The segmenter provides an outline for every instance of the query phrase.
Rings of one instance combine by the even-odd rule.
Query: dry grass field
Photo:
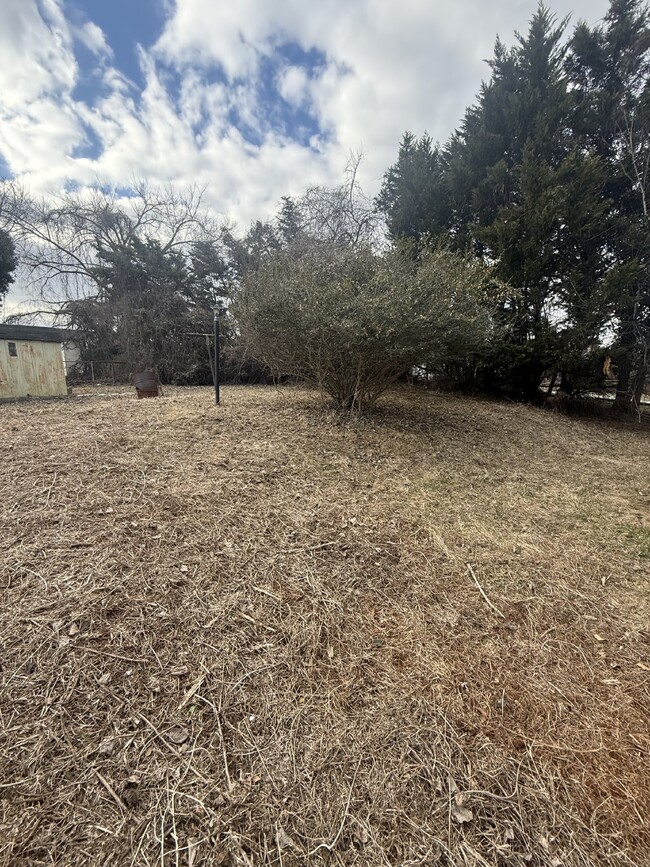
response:
[[[131,393],[78,395],[68,400],[0,406],[0,556],[2,592],[0,726],[0,865],[146,865],[162,867],[344,865],[542,865],[546,867],[650,865],[650,425],[570,418],[535,408],[404,390],[392,393],[373,418],[341,421],[311,391],[296,389],[226,388],[220,409],[208,389],[169,390],[161,400],[136,401]]]

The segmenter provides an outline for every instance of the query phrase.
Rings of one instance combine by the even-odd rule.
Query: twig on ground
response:
[[[468,562],[467,567],[473,580],[482,596],[490,608],[498,614],[501,618],[505,619],[505,615],[493,604],[487,596],[480,584],[471,566]]]

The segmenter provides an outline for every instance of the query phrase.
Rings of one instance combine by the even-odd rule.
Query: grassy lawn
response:
[[[121,391],[0,407],[0,555],[3,604],[0,709],[0,864],[17,865],[393,865],[650,865],[650,425],[570,418],[524,406],[397,389],[372,418],[341,421],[308,389],[229,388],[216,409],[209,389],[171,389],[159,400],[140,401]]]

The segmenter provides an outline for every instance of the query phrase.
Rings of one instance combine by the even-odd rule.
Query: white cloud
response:
[[[215,4],[207,0],[179,0],[155,51],[181,70],[189,64],[206,68],[219,63],[231,79],[252,76],[258,61],[283,43],[296,42],[303,50],[318,49],[326,58],[326,65],[315,76],[296,64],[285,68],[279,76],[278,91],[291,105],[311,107],[322,129],[330,135],[324,157],[314,157],[333,179],[344,163],[348,153],[362,147],[367,157],[361,178],[374,193],[382,173],[395,157],[399,139],[406,128],[420,134],[427,129],[434,138],[444,141],[457,125],[488,71],[482,60],[491,55],[497,31],[508,41],[513,39],[513,29],[525,30],[536,2],[496,0],[489,4],[474,0],[451,5],[423,0],[355,0],[322,0],[318,3],[306,3],[301,0],[242,0],[235,4]],[[561,16],[570,11],[591,20],[606,12],[607,0],[558,0],[553,6]]]
[[[101,28],[92,22],[87,22],[79,27],[72,28],[74,35],[91,51],[98,56],[112,56],[112,51]]]
[[[139,49],[144,85],[140,90],[117,68],[103,32],[92,21],[80,26],[66,20],[62,0],[1,0],[0,7],[0,153],[16,174],[25,175],[36,192],[57,189],[69,178],[88,184],[95,178],[122,185],[138,175],[151,181],[208,184],[210,201],[218,212],[231,214],[243,223],[269,213],[284,193],[298,194],[308,183],[338,180],[349,153],[363,147],[367,156],[361,179],[371,194],[377,191],[383,172],[395,158],[400,137],[406,128],[444,140],[452,132],[488,71],[482,60],[490,56],[497,31],[509,42],[514,29],[525,30],[536,0],[465,0],[450,6],[438,0],[319,0],[240,0],[236,3],[216,3],[211,0],[179,0],[166,6],[167,20],[157,44]],[[307,145],[292,140],[269,120],[267,107],[259,102],[258,80],[267,58],[274,58],[273,85],[288,105],[305,110],[317,119],[320,130]],[[81,74],[73,51],[78,39],[98,57],[101,88],[90,102],[74,95]],[[606,12],[607,0],[557,0],[553,6],[560,15],[573,9],[591,21]],[[301,65],[298,51],[290,60],[279,49],[290,42],[324,59],[316,69]],[[243,136],[247,128],[254,133],[254,144]],[[98,143],[98,153],[91,157],[93,142]]]
[[[300,106],[305,100],[308,94],[308,88],[309,78],[307,73],[302,67],[296,66],[289,66],[282,71],[278,79],[278,89],[283,99],[295,106]]]
[[[0,67],[0,108],[2,121],[20,112],[44,94],[55,96],[65,94],[74,86],[78,71],[72,48],[72,40],[60,7],[54,0],[46,0],[42,6],[43,15],[39,14],[36,3],[31,0],[4,0],[0,5],[0,41],[2,60]]]

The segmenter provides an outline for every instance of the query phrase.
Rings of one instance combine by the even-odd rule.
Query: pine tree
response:
[[[562,41],[566,21],[558,24],[545,7],[540,6],[532,19],[527,36],[517,36],[517,44],[509,49],[497,39],[490,81],[482,87],[477,104],[468,110],[462,127],[449,143],[448,156],[454,232],[472,242],[478,255],[494,265],[496,273],[512,290],[501,311],[508,341],[495,352],[494,372],[500,383],[527,399],[536,399],[543,375],[560,364],[561,344],[554,323],[562,289],[560,238],[565,223],[564,212],[567,197],[565,163],[572,155],[569,125],[570,99],[563,67],[565,50]]]
[[[14,280],[14,272],[17,266],[14,243],[10,235],[7,231],[0,229],[0,298],[7,292],[10,285]]]
[[[281,241],[285,246],[296,240],[303,230],[300,209],[295,200],[290,196],[283,196],[281,199],[281,205],[275,221],[277,229],[277,233]]]
[[[496,348],[492,362],[495,381],[527,399],[536,400],[544,374],[561,375],[563,386],[572,390],[580,377],[590,372],[593,358],[599,351],[598,337],[611,312],[607,280],[608,265],[603,228],[609,218],[605,166],[599,154],[585,152],[574,130],[575,100],[564,65],[567,49],[564,39],[566,21],[559,22],[540,4],[524,37],[519,35],[512,49],[497,39],[489,81],[483,85],[476,105],[469,109],[460,130],[452,138],[448,147],[448,180],[453,211],[452,222],[454,235],[472,244],[478,255],[494,265],[496,275],[513,290],[501,309],[507,340]]]
[[[605,227],[609,270],[608,279],[617,337],[612,354],[618,365],[617,405],[630,406],[632,398],[639,399],[647,372],[650,348],[650,14],[647,5],[638,0],[612,0],[602,26],[591,28],[583,23],[575,31],[567,64],[576,97],[575,125],[584,148],[599,156],[607,167],[605,189],[611,205],[608,223]]]
[[[418,241],[426,235],[436,236],[447,231],[449,221],[449,208],[446,184],[444,159],[439,148],[433,145],[429,136],[425,135],[418,140],[412,133],[406,132],[401,142],[397,162],[385,174],[381,190],[377,200],[377,207],[386,216],[388,232],[392,239],[409,238]]]

